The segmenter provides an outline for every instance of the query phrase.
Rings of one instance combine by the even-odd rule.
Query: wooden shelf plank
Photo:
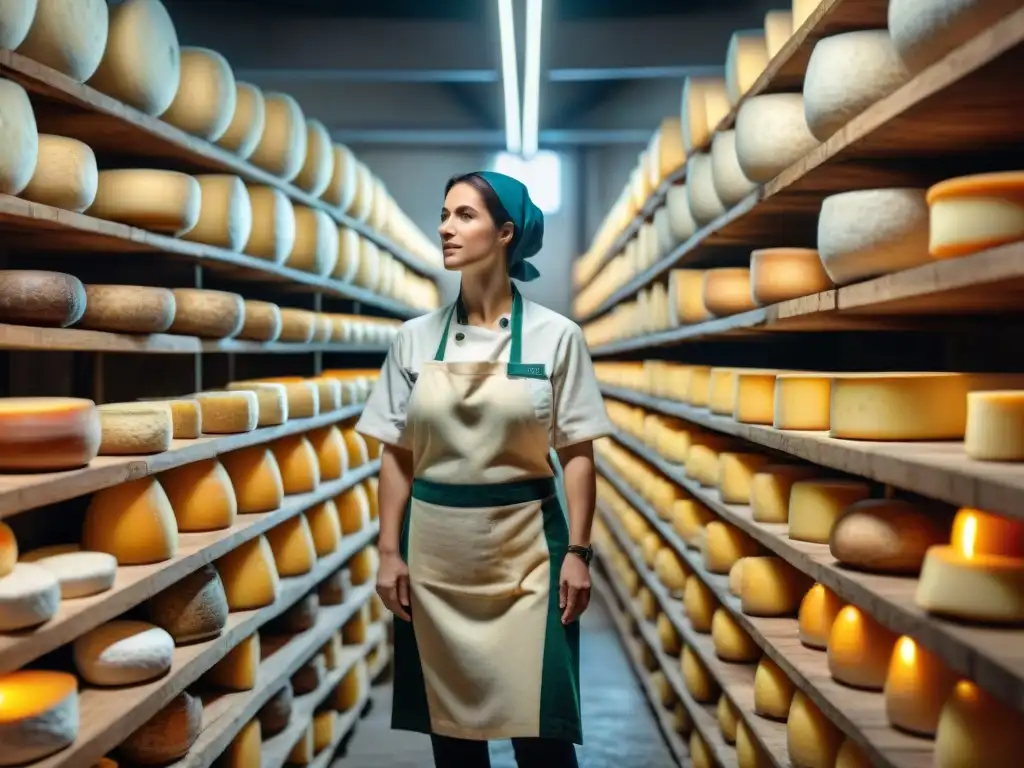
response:
[[[325,211],[337,222],[355,230],[389,252],[412,269],[422,274],[437,278],[441,270],[401,248],[382,234],[296,187],[213,144],[159,120],[31,59],[8,50],[0,50],[0,68],[5,78],[18,82],[32,94],[34,103],[42,98],[46,107],[55,107],[64,114],[51,115],[52,109],[36,109],[40,130],[83,140],[97,152],[123,156],[126,147],[132,147],[132,153],[197,172],[218,172],[235,174],[248,181],[272,186],[282,191],[295,202]]]
[[[422,311],[346,282],[275,264],[267,260],[200,243],[196,243],[162,235],[126,225],[23,200],[19,198],[0,194],[0,230],[8,247],[29,250],[42,248],[48,251],[65,248],[94,259],[113,253],[166,254],[198,263],[220,271],[237,273],[240,277],[300,286],[310,291],[352,300],[382,309],[398,317],[418,316]]]
[[[195,571],[282,522],[318,504],[333,498],[377,472],[380,463],[376,461],[347,473],[342,479],[321,484],[318,489],[310,493],[287,497],[281,508],[268,513],[239,515],[231,528],[203,533],[180,533],[177,556],[169,560],[149,565],[118,567],[113,587],[105,592],[86,597],[62,601],[54,618],[35,628],[18,632],[0,634],[0,674],[18,669],[27,663],[73,640],[84,633],[116,617]],[[376,534],[376,521],[370,535]]]
[[[213,458],[221,454],[254,445],[268,443],[279,438],[346,421],[359,415],[364,405],[358,403],[307,419],[296,419],[279,426],[262,428],[246,433],[221,436],[205,436],[192,440],[173,440],[171,450],[150,456],[98,457],[84,468],[60,472],[13,474],[0,474],[0,519],[31,509],[56,503],[87,494],[131,480],[154,474],[197,461]]]
[[[881,693],[858,690],[835,682],[828,671],[827,654],[807,648],[799,642],[798,623],[795,618],[756,619],[743,613],[738,600],[728,592],[728,577],[707,573],[697,552],[689,549],[671,526],[604,462],[599,460],[598,470],[689,565],[695,576],[707,585],[721,605],[725,606],[762,649],[821,710],[839,728],[862,747],[873,764],[887,768],[931,768],[933,757],[933,742],[901,732],[889,726],[885,713],[884,697]]]

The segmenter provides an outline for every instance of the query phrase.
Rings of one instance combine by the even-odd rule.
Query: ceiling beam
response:
[[[501,149],[505,147],[505,134],[502,130],[390,129],[338,129],[330,132],[335,141],[353,145],[365,145],[444,146]],[[650,141],[650,129],[609,130],[595,129],[550,129],[540,131],[539,142],[541,148],[623,144],[642,145]]]

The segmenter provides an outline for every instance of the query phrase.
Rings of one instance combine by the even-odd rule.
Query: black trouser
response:
[[[574,747],[570,741],[542,738],[513,738],[512,743],[518,768],[579,768]],[[431,737],[435,768],[491,768],[487,742],[467,740],[435,735]]]

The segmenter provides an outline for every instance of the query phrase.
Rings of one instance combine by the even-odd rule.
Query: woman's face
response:
[[[513,227],[509,222],[499,228],[489,213],[482,195],[470,184],[463,182],[454,185],[446,196],[442,210],[439,231],[442,243],[445,269],[459,271],[496,268],[496,263],[512,238]]]

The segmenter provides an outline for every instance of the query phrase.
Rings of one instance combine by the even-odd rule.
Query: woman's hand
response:
[[[586,609],[590,601],[591,591],[591,584],[589,566],[584,560],[575,554],[570,553],[565,556],[560,575],[560,599],[559,606],[563,610],[562,623],[566,625],[576,620]]]
[[[410,605],[409,588],[409,572],[406,564],[399,554],[395,552],[390,554],[381,554],[377,579],[377,592],[388,610],[405,621],[411,621],[411,617],[408,611]]]

